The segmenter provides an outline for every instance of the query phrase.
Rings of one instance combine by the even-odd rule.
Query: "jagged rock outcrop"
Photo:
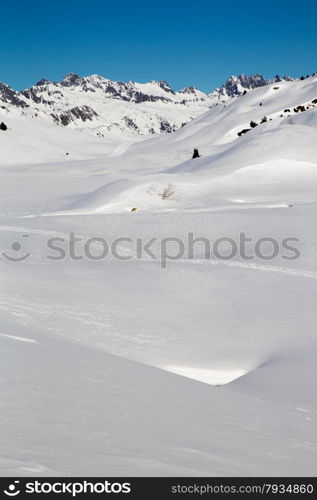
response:
[[[87,120],[91,121],[99,115],[92,109],[88,106],[78,106],[59,114],[52,113],[51,115],[54,121],[64,126],[66,126],[73,122],[77,120],[81,120],[82,122],[86,122]]]
[[[24,100],[20,98],[20,93],[12,89],[12,88],[5,84],[0,82],[0,101],[5,102],[3,103],[8,103],[21,108],[26,108],[30,106],[24,101]]]

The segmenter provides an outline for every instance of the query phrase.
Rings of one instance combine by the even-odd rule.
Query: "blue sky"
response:
[[[259,72],[268,77],[277,73],[297,76],[317,71],[317,2],[303,0],[295,3],[290,0],[242,1],[160,0],[146,2],[134,0],[126,1],[90,0],[50,0],[14,1],[0,0],[1,35],[0,54],[0,80],[18,89],[26,88],[43,77],[53,80],[60,80],[67,72],[75,72],[82,75],[97,73],[115,80],[133,80],[142,82],[150,80],[168,80],[174,88],[178,89],[188,85],[193,85],[205,91],[210,91],[224,82],[229,75],[242,73],[251,74]]]

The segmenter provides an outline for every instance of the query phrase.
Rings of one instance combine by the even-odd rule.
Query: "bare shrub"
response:
[[[172,199],[175,193],[174,192],[172,189],[171,185],[169,184],[160,194],[161,199],[164,200]]]

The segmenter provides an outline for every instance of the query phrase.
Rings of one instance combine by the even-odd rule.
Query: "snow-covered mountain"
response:
[[[110,132],[121,132],[145,135],[175,131],[209,109],[227,100],[238,96],[254,88],[266,85],[275,81],[290,80],[289,76],[282,79],[277,75],[274,79],[267,80],[261,75],[245,76],[247,75],[231,76],[225,84],[208,94],[193,87],[187,87],[179,91],[174,91],[166,81],[152,81],[144,84],[131,81],[127,82],[116,82],[98,75],[83,77],[73,73],[69,73],[59,82],[51,82],[43,78],[33,86],[20,92],[14,90],[0,82],[0,102],[5,108],[23,116],[53,121],[56,125],[67,126],[73,128],[87,129],[94,134],[101,137]]]
[[[242,95],[246,93],[250,90],[267,85],[284,81],[294,81],[295,79],[288,76],[280,77],[278,74],[274,77],[267,80],[260,74],[251,75],[251,76],[242,74],[238,76],[230,76],[223,86],[215,90],[211,95],[214,96],[220,96],[223,101],[229,98],[236,97]]]
[[[76,202],[70,209],[76,213],[96,213],[123,212],[130,209],[130,203],[142,210],[156,210],[187,209],[198,206],[210,207],[223,196],[226,203],[239,199],[249,202],[255,199],[267,203],[282,199],[285,204],[303,200],[314,201],[316,194],[317,173],[315,159],[317,152],[317,75],[301,81],[281,81],[256,88],[246,94],[216,106],[173,134],[165,134],[135,143],[124,149],[118,148],[114,154],[124,161],[135,157],[146,158],[151,167],[149,171],[140,159],[139,167],[129,179],[127,175],[122,179],[110,176],[109,182]],[[202,157],[192,160],[193,148],[198,148]],[[173,193],[167,198],[161,195],[166,191]]]

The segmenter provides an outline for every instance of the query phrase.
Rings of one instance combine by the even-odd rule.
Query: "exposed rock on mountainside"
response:
[[[28,107],[28,105],[24,100],[20,99],[20,94],[5,84],[0,82],[0,101],[11,104],[17,107],[24,108]]]
[[[94,117],[98,116],[94,110],[88,106],[82,106],[80,107],[75,107],[67,111],[60,114],[53,114],[51,115],[56,122],[66,126],[73,122],[77,120],[81,120],[85,123],[87,120],[92,121]]]

